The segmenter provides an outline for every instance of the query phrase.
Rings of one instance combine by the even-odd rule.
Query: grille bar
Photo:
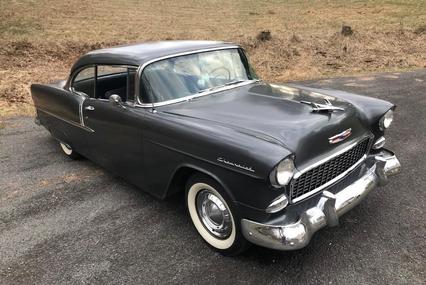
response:
[[[369,144],[369,138],[366,138],[354,146],[350,149],[335,157],[313,168],[302,174],[296,179],[293,180],[291,185],[290,194],[291,201],[295,202],[298,201],[300,197],[309,195],[310,192],[314,193],[316,189],[336,178],[357,164],[363,157],[367,153]]]

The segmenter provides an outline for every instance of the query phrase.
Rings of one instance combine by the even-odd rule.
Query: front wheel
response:
[[[225,255],[235,255],[242,252],[248,247],[248,243],[244,238],[241,232],[240,220],[233,204],[231,200],[227,198],[226,194],[222,187],[215,181],[204,175],[195,175],[188,181],[186,189],[186,202],[189,214],[196,229],[200,235],[208,245],[217,251]]]

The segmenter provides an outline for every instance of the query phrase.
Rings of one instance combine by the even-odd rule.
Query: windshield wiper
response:
[[[234,81],[228,82],[223,85],[226,86],[237,84],[245,81],[247,80],[236,80]]]
[[[223,87],[226,86],[237,84],[243,82],[247,80],[234,80],[236,81],[231,81],[226,83],[222,85],[212,87],[204,89],[201,90],[196,93],[199,93],[206,92],[215,90]]]
[[[216,89],[223,87],[225,85],[219,85],[221,86],[216,86],[204,89],[198,91],[197,93],[201,93],[215,90]]]

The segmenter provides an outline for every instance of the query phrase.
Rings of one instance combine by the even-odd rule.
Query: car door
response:
[[[141,130],[136,122],[138,121],[140,116],[130,104],[123,103],[123,106],[111,103],[107,100],[92,98],[87,98],[83,104],[83,112],[84,122],[86,126],[94,131],[87,135],[86,150],[92,160],[122,176],[126,176],[131,170],[132,164],[139,159],[141,159],[141,143],[142,135]]]
[[[89,158],[108,169],[123,177],[133,177],[135,172],[142,166],[142,156],[141,147],[142,133],[140,125],[143,115],[143,111],[142,113],[134,107],[133,99],[134,90],[132,82],[135,75],[133,67],[124,69],[112,66],[98,66],[96,72],[97,74],[95,92],[95,96],[87,99],[83,102],[82,111],[83,120],[85,126],[93,130],[93,132],[87,134],[85,148],[85,152]],[[110,101],[106,96],[117,95],[122,99],[120,103]],[[124,76],[125,80],[120,79]]]

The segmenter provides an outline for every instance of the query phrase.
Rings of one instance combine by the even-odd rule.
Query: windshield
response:
[[[256,79],[256,75],[249,65],[245,56],[241,49],[226,49],[199,53],[175,57],[162,60],[153,63],[145,67],[141,79],[141,101],[144,103],[156,103],[180,98],[228,85],[236,84],[244,81]]]

